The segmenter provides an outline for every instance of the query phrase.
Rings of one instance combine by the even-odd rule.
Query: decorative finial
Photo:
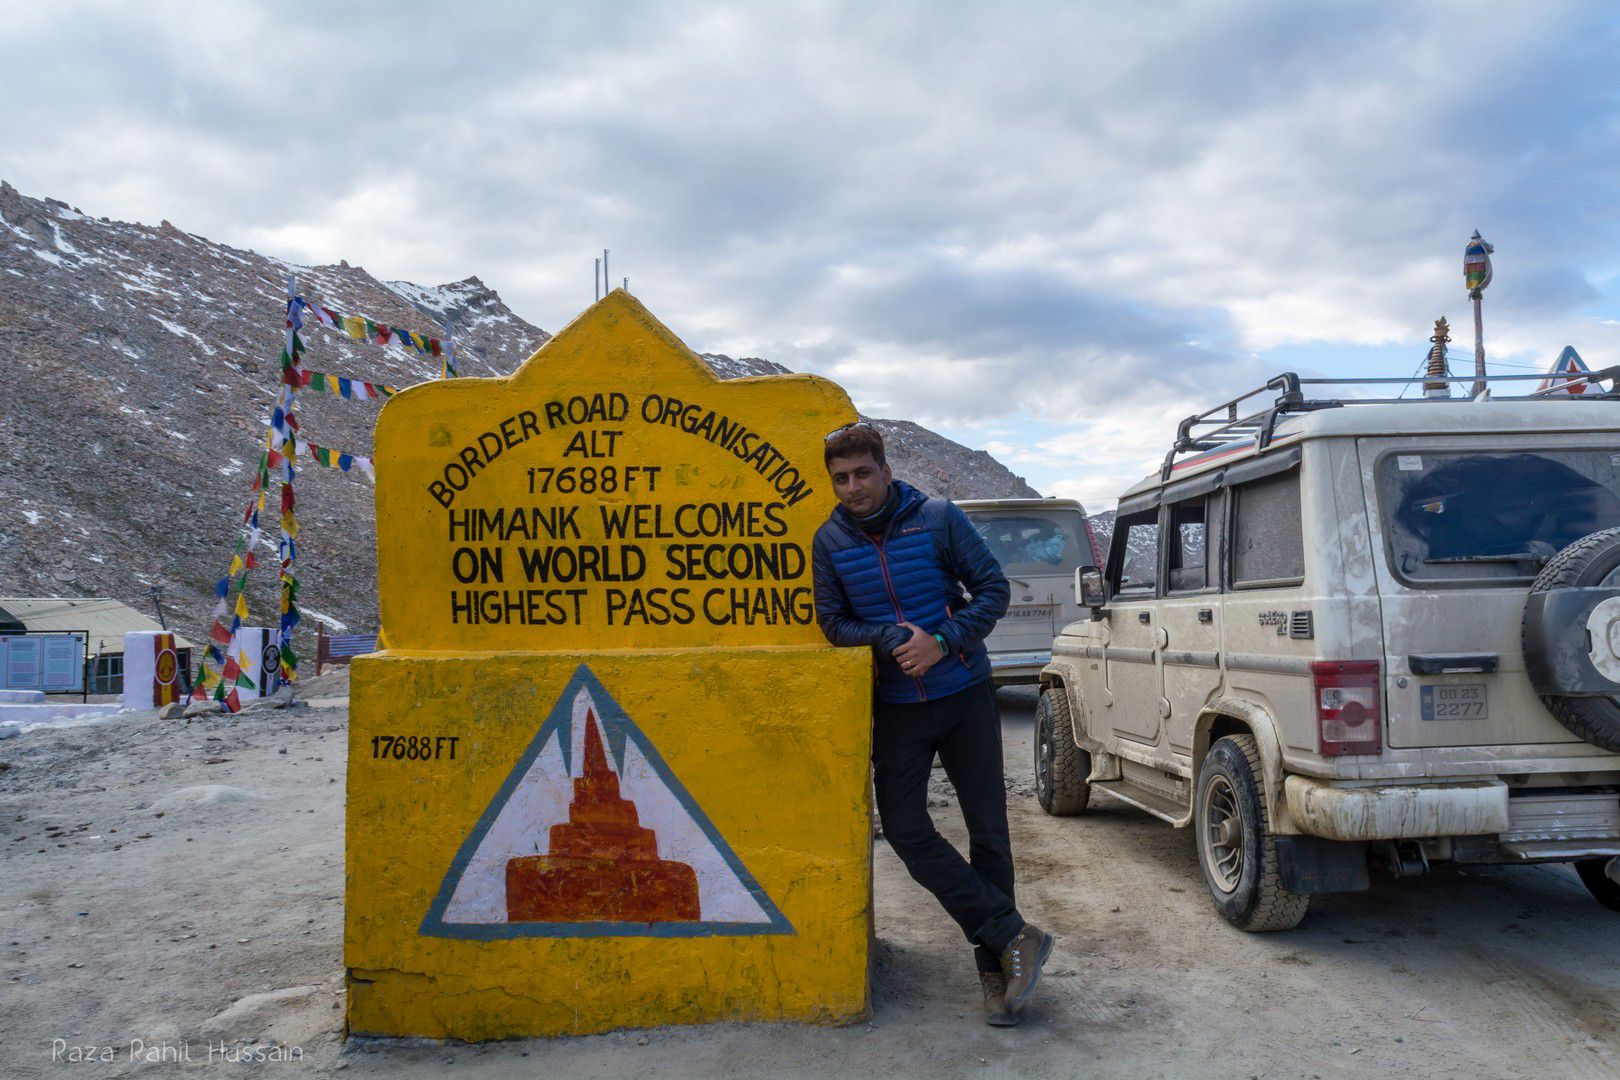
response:
[[[1435,321],[1434,333],[1429,340],[1433,343],[1428,355],[1427,372],[1428,380],[1424,386],[1425,396],[1432,398],[1450,398],[1449,369],[1447,359],[1447,346],[1450,340],[1449,325],[1444,316]]]

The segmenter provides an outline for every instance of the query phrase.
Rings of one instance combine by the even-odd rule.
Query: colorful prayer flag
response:
[[[1466,288],[1471,296],[1477,298],[1492,281],[1492,265],[1489,257],[1494,251],[1493,245],[1485,242],[1477,230],[1473,234],[1466,248],[1464,264]]]
[[[440,340],[404,329],[383,324],[362,316],[346,315],[327,307],[306,303],[299,299],[299,306],[311,313],[316,323],[324,327],[339,330],[356,341],[366,341],[387,347],[397,341],[409,346],[418,352],[436,359],[441,357],[444,350]]]

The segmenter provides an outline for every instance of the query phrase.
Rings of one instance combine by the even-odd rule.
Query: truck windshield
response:
[[[1083,561],[1089,560],[1091,554],[1084,538],[1081,514],[1072,510],[1022,510],[1014,511],[974,510],[967,514],[1006,574],[1017,577],[1058,575],[1070,576]]]
[[[1528,452],[1462,453],[1391,453],[1380,459],[1377,481],[1390,538],[1394,569],[1403,578],[1422,581],[1477,579],[1528,580],[1558,551],[1592,532],[1620,525],[1620,452],[1608,450],[1549,450]]]

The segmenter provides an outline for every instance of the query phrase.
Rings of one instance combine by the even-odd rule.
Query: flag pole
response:
[[[1473,303],[1475,334],[1475,379],[1471,396],[1477,399],[1483,394],[1487,386],[1483,337],[1482,310],[1482,292],[1491,282],[1493,274],[1490,257],[1495,247],[1484,240],[1476,228],[1465,250],[1465,283]]]
[[[444,321],[445,331],[445,337],[442,344],[442,354],[441,379],[455,378],[460,375],[454,358],[454,318],[447,315]]]

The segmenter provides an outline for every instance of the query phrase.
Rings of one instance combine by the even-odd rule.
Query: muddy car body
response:
[[[1620,906],[1620,899],[1620,485],[1620,400],[1589,385],[1587,396],[1365,402],[1309,399],[1294,376],[1279,376],[1264,389],[1185,421],[1163,468],[1122,496],[1106,563],[1077,575],[1091,615],[1062,630],[1043,675],[1036,745],[1038,795],[1050,813],[1079,813],[1094,786],[1178,826],[1195,826],[1201,867],[1217,910],[1245,930],[1289,929],[1303,919],[1310,894],[1366,888],[1370,864],[1413,875],[1440,861],[1498,863],[1572,862],[1600,902]],[[1263,393],[1274,404],[1240,420],[1240,404]]]
[[[1063,627],[1082,616],[1075,589],[1075,573],[1079,566],[1100,562],[1101,554],[1081,504],[1073,499],[1035,499],[967,500],[958,502],[1007,575],[1011,589],[1008,613],[985,641],[992,665],[992,679],[997,686],[1035,683],[1051,657],[1051,644]]]

